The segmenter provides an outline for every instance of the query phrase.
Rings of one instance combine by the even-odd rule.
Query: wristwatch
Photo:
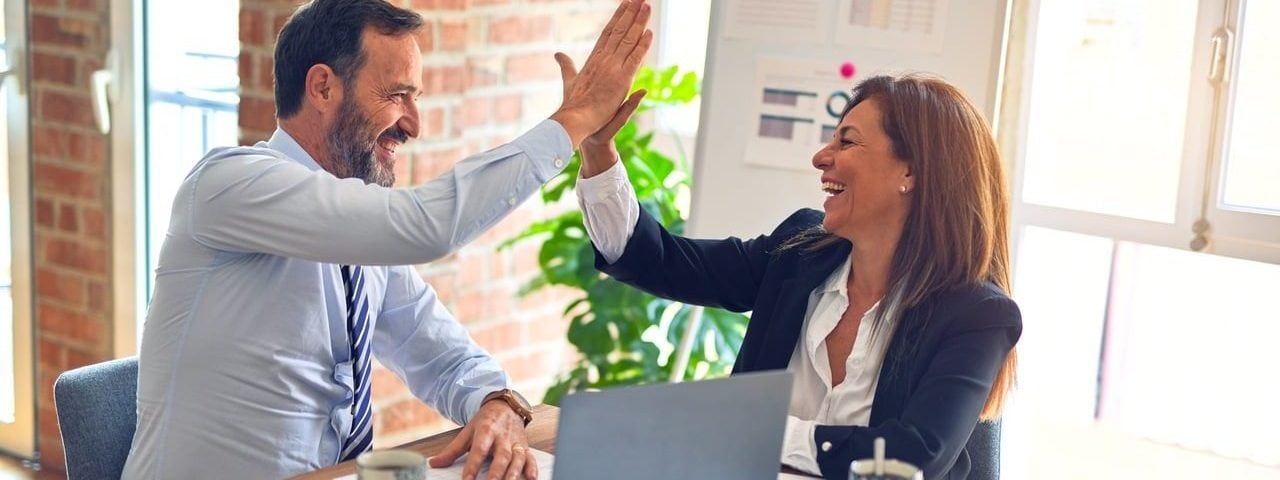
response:
[[[532,420],[532,414],[531,407],[527,400],[519,393],[510,389],[502,389],[493,392],[485,396],[481,405],[491,400],[501,400],[507,403],[516,414],[521,417],[526,427]]]

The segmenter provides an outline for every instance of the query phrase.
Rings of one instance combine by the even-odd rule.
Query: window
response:
[[[682,70],[695,72],[699,79],[703,79],[707,48],[707,42],[711,10],[711,0],[667,0],[660,7],[660,15],[661,33],[658,37],[658,66],[678,65]],[[696,135],[700,116],[700,98],[687,105],[665,108],[657,112],[657,121],[660,128],[690,139]]]
[[[656,52],[656,59],[653,64],[658,67],[679,66],[682,71],[695,72],[701,82],[703,78],[711,11],[711,0],[664,0],[657,4],[653,22],[656,26],[655,45],[652,52]],[[685,167],[692,169],[695,141],[700,118],[701,96],[688,104],[679,106],[665,106],[654,110],[652,120],[659,134],[654,139],[654,146],[675,159],[685,162]]]
[[[143,183],[139,191],[144,197],[145,246],[146,298],[150,299],[154,286],[154,272],[167,228],[175,194],[190,169],[213,147],[237,145],[238,139],[238,61],[240,50],[238,24],[239,2],[146,2],[146,123],[147,148],[143,159]],[[187,18],[201,18],[202,22],[181,21]]]
[[[26,74],[15,60],[27,58],[26,14],[24,2],[6,1],[0,11],[0,72],[0,114],[0,450],[24,457],[32,457],[35,450],[34,392],[31,299],[31,239],[30,184],[28,148],[28,108]]]
[[[1076,478],[1093,476],[1100,470],[1140,477],[1191,476],[1251,478],[1280,475],[1280,454],[1271,438],[1280,424],[1280,383],[1273,378],[1280,358],[1274,347],[1280,311],[1271,297],[1280,275],[1280,147],[1269,118],[1280,110],[1280,94],[1266,86],[1280,83],[1280,38],[1280,3],[1263,0],[1031,0],[1014,5],[1027,8],[1015,21],[1009,61],[1021,78],[1009,78],[1004,145],[1014,164],[1015,296],[1023,310],[1025,328],[1020,347],[1020,385],[1005,423],[1006,476],[1014,478]]]
[[[1025,162],[1022,201],[1032,204],[1168,223],[1175,220],[1188,97],[1193,79],[1192,59],[1197,9],[1196,0],[1150,0],[1143,2],[1092,1],[1088,2],[1043,1],[1040,6],[1040,22],[1031,56],[1034,65],[1029,86],[1029,112],[1026,123],[1025,158],[1035,160]]]
[[[112,242],[113,262],[113,354],[118,357],[134,354],[141,339],[145,314],[153,290],[154,272],[176,190],[192,166],[212,147],[238,143],[238,30],[239,4],[235,2],[162,2],[138,0],[111,0],[111,53],[107,68],[111,75]],[[201,18],[200,22],[188,22],[189,18]]]
[[[1222,58],[1220,65],[1211,72],[1217,75],[1214,116],[1215,122],[1204,215],[1209,233],[1210,245],[1225,254],[1276,263],[1280,261],[1280,204],[1280,164],[1276,155],[1280,140],[1274,133],[1273,116],[1280,108],[1280,93],[1273,88],[1280,80],[1280,67],[1274,59],[1280,56],[1280,34],[1274,27],[1280,23],[1280,4],[1263,0],[1229,0],[1225,21],[1214,36],[1214,58]]]

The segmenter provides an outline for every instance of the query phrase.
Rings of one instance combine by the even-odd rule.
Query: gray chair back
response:
[[[997,420],[993,422],[979,421],[976,426],[966,446],[972,464],[967,480],[1000,480],[1000,456],[1001,422]]]
[[[62,373],[54,384],[55,405],[64,452],[68,480],[91,479],[117,479],[121,477],[130,449],[136,426],[136,400],[138,369],[137,357],[128,357],[78,368]]]

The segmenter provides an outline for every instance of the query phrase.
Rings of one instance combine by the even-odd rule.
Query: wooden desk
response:
[[[527,428],[527,435],[530,445],[534,448],[554,454],[559,411],[557,407],[546,405],[537,405],[532,410],[534,418]],[[438,453],[460,432],[459,428],[396,447],[421,453],[428,458]],[[341,476],[356,474],[355,461],[349,461],[296,477],[295,480],[330,480]],[[804,475],[797,471],[787,467],[782,467],[781,472]]]
[[[534,448],[554,454],[556,433],[559,409],[553,406],[545,405],[537,405],[532,410],[534,418],[527,428],[527,435],[530,445]],[[422,454],[428,458],[438,453],[460,432],[460,428],[441,433],[396,447],[396,448],[409,450]],[[356,474],[356,466],[355,461],[348,461],[296,477],[297,480],[329,480],[346,475]]]

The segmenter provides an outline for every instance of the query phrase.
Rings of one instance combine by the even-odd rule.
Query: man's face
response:
[[[362,33],[362,48],[365,55],[365,63],[355,74],[351,82],[344,83],[341,103],[327,135],[330,157],[337,168],[346,171],[334,172],[343,178],[359,178],[369,183],[388,187],[394,184],[395,150],[410,138],[419,135],[419,114],[415,101],[421,90],[421,54],[414,35],[389,36],[380,34],[370,28]]]

